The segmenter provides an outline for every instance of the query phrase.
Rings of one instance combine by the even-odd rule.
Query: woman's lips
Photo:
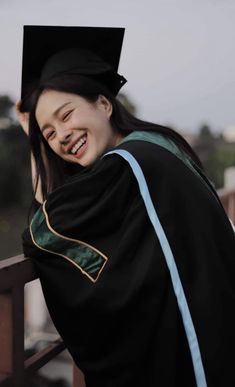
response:
[[[73,155],[73,156],[77,158],[81,158],[84,154],[86,151],[88,147],[88,140],[86,136],[86,142],[78,149],[77,153]]]

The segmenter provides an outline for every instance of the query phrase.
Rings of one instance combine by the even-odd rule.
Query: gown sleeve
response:
[[[104,157],[91,168],[70,180],[66,185],[54,191],[35,215],[29,228],[24,234],[24,253],[33,259],[38,270],[48,307],[53,320],[75,361],[85,373],[87,386],[124,387],[133,385],[178,387],[182,385],[219,387],[235,385],[232,355],[235,342],[234,284],[235,272],[235,237],[229,221],[220,203],[207,185],[185,164],[171,153],[160,146],[142,141],[132,141],[121,145],[118,149],[126,152],[132,156],[140,168],[146,182],[149,197],[153,206],[151,212],[147,208],[144,192],[130,164],[119,154],[111,154]],[[167,244],[170,249],[178,277],[175,285],[161,238],[153,224],[152,213],[156,214]],[[186,327],[188,322],[181,310],[187,307],[198,346],[196,351]],[[201,384],[197,366],[201,362],[207,384]],[[184,303],[181,298],[183,291]]]

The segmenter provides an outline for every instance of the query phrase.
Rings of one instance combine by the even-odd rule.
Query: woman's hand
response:
[[[21,100],[17,101],[15,106],[16,108],[16,113],[20,124],[22,128],[27,135],[29,134],[29,113],[27,112],[21,112],[20,110]]]

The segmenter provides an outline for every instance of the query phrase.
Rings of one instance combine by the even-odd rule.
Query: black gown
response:
[[[87,387],[194,387],[235,387],[234,360],[235,332],[235,238],[233,230],[216,193],[210,183],[192,161],[169,140],[156,133],[134,132],[125,138],[123,142],[90,167],[67,181],[65,185],[55,190],[34,216],[30,228],[23,233],[24,253],[35,262],[51,317],[74,360],[84,373]]]

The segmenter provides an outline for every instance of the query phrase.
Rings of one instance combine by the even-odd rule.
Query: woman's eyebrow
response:
[[[68,102],[67,102],[62,105],[54,111],[53,116],[59,115],[58,114],[60,111],[62,109],[67,105],[71,103],[71,101],[70,101]]]
[[[71,103],[71,101],[67,102],[58,107],[53,113],[52,116],[57,116],[59,114],[60,110],[61,110],[67,105]],[[45,129],[46,129],[50,126],[51,126],[50,124],[46,123],[42,126],[41,130],[42,134]]]

